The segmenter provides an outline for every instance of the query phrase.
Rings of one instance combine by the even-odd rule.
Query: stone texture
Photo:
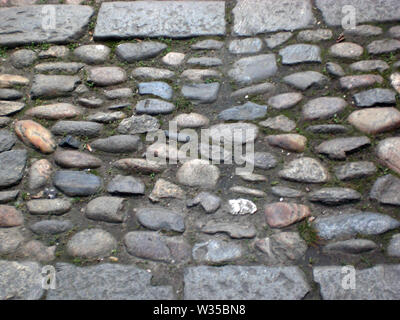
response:
[[[255,83],[260,82],[269,78],[274,75],[278,70],[276,63],[275,54],[264,54],[255,56],[243,58],[238,60],[233,64],[232,69],[228,72],[228,76],[237,83],[242,85],[246,85]]]
[[[387,248],[387,254],[392,257],[400,257],[400,236],[399,234],[395,234],[391,239]]]
[[[41,266],[36,262],[21,262],[0,260],[0,265],[0,300],[38,300],[44,295],[44,289],[42,289],[42,285]]]
[[[256,230],[253,224],[246,224],[226,222],[209,221],[201,228],[201,232],[209,234],[225,233],[229,235],[232,239],[254,238],[256,235]]]
[[[107,86],[116,85],[124,82],[127,80],[127,76],[125,70],[119,67],[93,67],[88,70],[88,74],[87,81],[91,82],[98,86]]]
[[[0,130],[0,153],[5,151],[9,151],[14,146],[16,142],[16,138],[13,134],[6,130]]]
[[[119,223],[124,221],[126,214],[124,211],[124,198],[104,196],[91,200],[87,205],[85,211],[85,216],[90,219],[98,221],[103,221],[113,223]]]
[[[182,214],[169,210],[163,208],[155,207],[149,207],[145,208],[141,208],[136,210],[136,217],[141,225],[149,229],[154,230],[160,230],[180,232],[185,232],[185,226],[184,217]]]
[[[342,125],[330,124],[323,124],[321,125],[313,125],[306,128],[307,131],[318,134],[337,134],[346,133],[350,131],[348,127]]]
[[[151,193],[149,196],[149,199],[154,202],[157,202],[164,198],[170,198],[185,199],[185,192],[178,186],[168,181],[163,179],[158,179],[160,180],[157,180]]]
[[[357,0],[317,0],[316,3],[317,8],[322,11],[323,17],[328,26],[341,26],[343,17],[342,10],[343,6],[350,5],[356,8],[357,24],[368,22],[383,22],[397,20],[400,13],[400,4],[395,0],[388,0],[380,2],[378,7],[376,1],[372,0],[365,0],[361,1]]]
[[[54,161],[55,159],[56,164],[63,168],[77,168],[81,169],[92,168],[97,168],[102,166],[102,161],[98,158],[92,155],[82,152],[76,151],[72,151],[66,150],[68,151],[57,151],[54,156]]]
[[[25,106],[25,103],[6,101],[0,101],[0,117],[3,116],[7,116],[12,115],[22,110]]]
[[[73,224],[68,220],[42,220],[40,221],[35,223],[30,226],[30,228],[35,234],[42,235],[54,235],[63,233],[73,228]]]
[[[187,69],[181,73],[181,78],[184,80],[195,83],[200,83],[206,81],[210,79],[212,80],[216,78],[221,78],[221,74],[217,71],[212,69]]]
[[[294,262],[301,258],[305,255],[307,249],[307,245],[305,241],[301,238],[297,232],[281,232],[268,237],[255,240],[254,246],[262,252],[264,253],[268,265],[275,265],[282,264],[290,262]]]
[[[12,190],[10,191],[0,191],[0,204],[6,203],[10,202],[14,200],[18,197],[19,193],[19,190]]]
[[[239,245],[232,242],[217,239],[213,239],[205,242],[200,243],[196,243],[193,247],[192,251],[192,255],[194,260],[199,263],[224,263],[234,261],[240,258],[243,254],[243,250]]]
[[[70,196],[86,196],[94,194],[100,190],[102,183],[100,178],[92,174],[88,174],[83,172],[73,171],[66,171],[62,170],[56,172],[53,178],[54,185],[64,193]]]
[[[157,81],[159,82],[143,82],[138,84],[138,86],[139,94],[144,95],[152,95],[160,97],[163,99],[169,100],[171,99],[173,95],[173,91],[171,87],[167,83]]]
[[[351,239],[349,240],[339,241],[327,244],[323,249],[327,253],[333,252],[337,252],[347,254],[358,254],[372,251],[378,248],[377,244],[370,240],[362,239]]]
[[[25,68],[31,66],[37,59],[37,55],[34,51],[26,49],[22,49],[14,52],[10,57],[11,64],[16,68],[19,69]]]
[[[25,203],[30,214],[35,215],[59,215],[63,214],[67,212],[71,209],[72,205],[69,200],[57,199],[37,199],[33,200],[30,200]]]
[[[36,240],[32,240],[22,245],[22,247],[18,250],[18,254],[22,256],[25,259],[29,260],[33,260],[45,263],[48,263],[56,259],[55,255],[56,247],[57,246],[52,246],[48,247],[43,244],[42,242]]]
[[[15,227],[19,226],[23,224],[24,220],[23,216],[20,211],[11,206],[5,205],[0,205],[0,227]]]
[[[350,67],[353,71],[368,72],[373,71],[377,71],[382,72],[388,69],[389,69],[389,65],[384,61],[380,60],[362,60],[364,61],[359,61],[351,64]]]
[[[276,1],[270,0],[239,0],[232,12],[234,17],[233,34],[237,36],[247,36],[270,32],[281,31],[291,31],[312,26],[315,21],[312,11],[312,5],[310,1],[306,0],[295,0],[288,2],[277,3]],[[248,19],[250,15],[253,19]]]
[[[291,203],[277,202],[265,206],[264,211],[266,221],[270,227],[275,228],[280,228],[285,227],[302,220],[307,217],[311,216],[311,211],[307,206],[299,204]]]
[[[23,97],[23,95],[20,91],[12,89],[0,89],[0,100],[17,100]]]
[[[140,133],[153,132],[159,130],[160,124],[157,118],[147,115],[142,115],[140,116],[133,116],[129,118],[122,120],[119,125],[117,129],[119,133],[124,134],[131,134],[131,135]]]
[[[77,86],[81,81],[78,76],[56,75],[45,75],[39,74],[34,76],[30,93],[32,99],[41,98],[55,98],[59,97],[70,96]]]
[[[321,63],[322,61],[321,56],[321,52],[319,47],[315,45],[301,44],[295,44],[286,47],[280,50],[279,53],[282,58],[282,64],[287,65],[292,65],[302,63]]]
[[[368,137],[362,136],[364,137],[359,137],[339,138],[328,140],[322,143],[315,148],[316,152],[328,155],[330,159],[342,160],[346,159],[347,153],[354,152],[365,146],[370,145],[371,141]]]
[[[174,77],[174,72],[171,71],[167,69],[154,68],[150,67],[138,67],[133,70],[131,74],[132,77],[143,80],[155,80],[166,79],[170,79]]]
[[[27,158],[27,150],[10,150],[12,151],[7,151],[0,153],[0,188],[7,187],[14,185],[20,182],[23,176],[26,164]]]
[[[215,102],[217,99],[220,88],[220,84],[217,82],[212,82],[214,83],[196,84],[188,85],[184,85],[181,90],[182,95],[186,98],[197,104],[207,104]]]
[[[239,89],[234,91],[231,95],[232,98],[237,98],[250,95],[255,95],[267,93],[272,92],[277,87],[273,84],[268,82],[264,83],[254,85]]]
[[[9,74],[0,74],[0,88],[11,88],[11,87],[19,85],[24,86],[28,84],[29,84],[29,79],[25,77],[19,75]]]
[[[4,8],[0,8],[0,30],[2,30],[3,35],[0,41],[0,45],[14,46],[35,43],[55,43],[66,42],[79,39],[85,30],[94,11],[90,6],[66,5],[53,5],[51,11],[45,6],[41,5],[20,7]],[[55,12],[54,20],[56,25],[52,26],[49,22],[43,23],[42,14],[49,14]]]
[[[144,194],[145,189],[145,185],[144,184],[139,178],[135,178],[131,176],[127,176],[117,175],[108,183],[107,187],[107,191],[112,194],[134,195],[135,194]]]
[[[298,267],[276,267],[254,266],[227,266],[219,267],[198,266],[186,268],[184,274],[184,299],[187,300],[279,300],[295,300],[302,299],[310,289],[303,273]]]
[[[116,135],[106,138],[102,139],[98,139],[92,142],[91,145],[94,149],[105,152],[112,153],[124,153],[137,151],[141,146],[141,142],[140,138],[136,135]]]
[[[307,142],[307,138],[301,135],[297,134],[281,134],[279,135],[271,135],[266,137],[266,141],[272,146],[278,147],[287,150],[297,152],[304,152]]]
[[[153,161],[145,159],[128,158],[126,159],[121,159],[114,162],[113,166],[121,170],[122,170],[133,173],[138,171],[139,172],[146,174],[157,173],[164,171],[166,169],[166,165],[164,163],[160,162]]]
[[[367,47],[368,53],[371,54],[377,55],[387,53],[395,52],[399,50],[400,50],[400,42],[399,40],[391,39],[385,39],[381,40],[377,40],[370,43]]]
[[[12,228],[0,228],[0,253],[1,255],[5,255],[14,253],[23,242],[25,240],[24,237],[21,232],[20,228],[16,227]]]
[[[271,169],[277,166],[278,162],[276,158],[272,153],[264,152],[255,152],[246,156],[242,156],[242,158],[246,163],[250,163],[254,167],[266,170]]]
[[[49,300],[171,300],[175,298],[173,290],[171,286],[152,286],[151,281],[152,275],[146,271],[133,266],[106,263],[87,267],[78,267],[71,264],[63,263],[56,264],[57,276],[57,288],[48,292],[46,299]]]
[[[117,88],[119,89],[104,90],[104,92],[103,93],[106,98],[112,100],[116,99],[120,99],[129,98],[133,96],[133,92],[131,88]]]
[[[209,128],[209,137],[215,144],[219,144],[221,140],[231,141],[235,144],[239,144],[252,143],[257,137],[259,131],[257,126],[253,124],[249,123],[222,123],[214,125]]]
[[[69,135],[86,137],[91,138],[97,137],[101,132],[103,128],[102,124],[95,123],[88,121],[74,121],[60,120],[51,128],[51,132],[56,135],[63,135],[61,136]]]
[[[385,204],[399,206],[400,204],[400,179],[390,174],[383,176],[378,178],[373,185],[370,194],[370,199],[377,201],[382,204]]]
[[[286,187],[274,186],[275,187],[271,187],[271,193],[274,195],[279,197],[294,198],[302,197],[304,195],[303,192],[302,192],[298,190]]]
[[[328,78],[320,73],[319,72],[311,71],[306,71],[304,72],[300,72],[296,73],[286,76],[283,78],[283,82],[298,89],[303,90],[303,91],[308,89],[312,87],[321,88],[328,82]]]
[[[268,107],[264,105],[260,105],[250,102],[245,103],[245,104],[227,109],[218,114],[218,118],[222,120],[228,121],[233,120],[254,120],[258,118],[262,118],[267,114]]]
[[[185,55],[184,53],[174,52],[169,52],[161,59],[164,64],[171,66],[178,66],[182,64],[184,59],[185,59]]]
[[[257,207],[256,206],[252,201],[245,199],[232,199],[230,200],[229,201],[230,213],[233,215],[242,215],[253,214],[257,211]]]
[[[290,39],[293,35],[293,33],[291,32],[281,32],[274,34],[264,39],[267,45],[270,49],[273,49],[281,45]]]
[[[358,213],[344,214],[325,217],[320,217],[315,220],[314,225],[320,237],[326,240],[343,237],[352,237],[358,234],[363,235],[375,235],[380,234],[392,229],[399,227],[400,223],[389,216],[377,213],[367,212],[360,212]]]
[[[172,103],[158,99],[154,99],[150,98],[151,99],[140,100],[135,107],[138,114],[147,114],[151,115],[164,114],[168,114],[174,111],[176,106]]]
[[[45,63],[37,64],[34,68],[35,71],[39,73],[60,73],[75,74],[79,72],[84,66],[84,64],[82,63],[70,62],[48,62],[50,63]]]
[[[164,236],[156,232],[142,231],[128,232],[124,238],[124,243],[129,254],[130,254],[139,258],[172,263],[187,261],[191,259],[191,247],[186,243],[182,237],[170,237]]]
[[[350,162],[343,165],[339,166],[334,169],[336,177],[341,180],[345,181],[353,179],[357,179],[366,177],[375,174],[377,170],[376,166],[373,162],[363,161],[357,162]]]
[[[398,283],[398,276],[400,268],[399,265],[377,265],[371,268],[360,270],[355,270],[355,289],[347,289],[343,288],[342,284],[347,282],[343,275],[350,273],[343,273],[343,266],[334,266],[314,267],[313,272],[314,281],[320,285],[321,291],[321,295],[324,300],[398,300],[400,296],[400,289]]]
[[[206,192],[200,192],[196,197],[191,200],[187,201],[187,206],[190,207],[200,204],[206,213],[213,213],[217,211],[220,208],[221,204],[221,199],[213,194]]]
[[[187,113],[181,113],[175,117],[171,120],[176,122],[178,127],[183,128],[196,128],[209,126],[208,125],[210,121],[206,116],[196,113],[192,113],[185,114]]]
[[[229,52],[233,54],[249,54],[258,53],[262,48],[263,43],[262,42],[259,38],[248,38],[244,39],[239,39],[231,41],[228,48]]]
[[[341,42],[343,43],[338,43],[333,45],[329,50],[329,54],[335,57],[340,58],[351,59],[355,59],[359,57],[363,54],[364,50],[361,46],[355,43],[347,42]]]
[[[257,189],[248,188],[243,186],[234,186],[229,189],[230,193],[231,192],[245,195],[250,196],[257,198],[264,198],[268,195],[265,192]]]
[[[296,105],[303,99],[303,95],[301,93],[293,92],[288,92],[290,93],[285,93],[274,96],[268,99],[268,105],[269,105],[273,108],[280,110],[284,109],[288,109],[295,106]]]
[[[225,6],[224,2],[147,2],[143,1],[141,2],[109,3],[102,3],[98,16],[94,36],[95,40],[114,38],[150,37],[154,38],[159,37],[186,38],[197,36],[225,35]]]
[[[367,108],[362,110],[354,111],[348,118],[348,122],[361,131],[368,134],[378,134],[384,132],[390,131],[396,129],[400,127],[400,112],[396,108],[388,107],[382,107],[378,108]]]
[[[393,170],[397,173],[400,173],[400,139],[397,137],[392,137],[383,140],[379,142],[376,148],[376,153],[378,158],[381,163]]]
[[[336,77],[341,77],[345,75],[345,71],[343,70],[342,66],[336,63],[332,62],[328,62],[326,65],[326,69],[328,73]]]
[[[320,202],[324,204],[331,205],[338,205],[351,202],[359,201],[361,198],[361,194],[353,189],[347,188],[324,188],[310,193],[308,197],[310,201],[315,202]]]
[[[32,146],[39,150],[43,153],[50,153],[54,152],[56,148],[56,144],[52,135],[48,130],[39,124],[33,121],[29,120],[22,120],[15,123],[15,131],[17,135],[23,142],[29,146]]]
[[[292,120],[283,115],[282,115],[277,116],[272,118],[269,118],[266,120],[259,122],[259,125],[268,128],[275,130],[281,130],[279,131],[289,132],[293,131],[296,127],[296,123]]]
[[[55,104],[43,105],[38,107],[30,108],[25,114],[25,115],[42,119],[53,120],[58,120],[72,118],[80,116],[83,112],[82,109],[71,104],[67,103],[57,103]]]
[[[333,97],[322,97],[320,98],[312,99],[303,106],[302,111],[302,115],[305,120],[312,120],[327,119],[341,112],[346,108],[347,104],[345,100],[341,98]]]
[[[326,41],[332,39],[333,35],[332,31],[328,29],[318,29],[314,30],[309,30],[301,31],[298,33],[297,40],[300,42],[309,42],[318,43],[322,41]]]
[[[381,35],[383,32],[382,28],[380,27],[375,26],[371,25],[358,25],[354,27],[356,28],[352,28],[344,30],[344,35],[354,36],[369,37]]]
[[[81,46],[75,49],[74,52],[75,57],[87,64],[101,64],[105,62],[106,62],[111,51],[111,49],[105,45],[101,45],[97,44],[98,45],[87,45]]]
[[[111,234],[103,230],[99,229],[86,229],[75,234],[68,242],[66,248],[67,253],[73,257],[87,258],[90,259],[109,256],[113,250],[117,248],[117,242]]]
[[[87,120],[96,122],[101,123],[112,123],[122,119],[126,118],[126,114],[125,113],[120,111],[115,111],[117,112],[98,112],[87,117]]]
[[[318,160],[312,158],[305,157],[297,159],[291,161],[284,166],[283,170],[279,171],[279,176],[284,179],[292,181],[300,182],[305,183],[323,183],[329,181],[329,174],[327,170]]]
[[[187,63],[191,65],[202,66],[206,67],[210,67],[221,66],[223,63],[221,59],[213,57],[194,57],[189,59],[188,59]]]
[[[381,76],[377,75],[370,74],[368,75],[363,75],[349,76],[340,78],[340,84],[343,89],[352,90],[352,89],[368,87],[378,84],[382,84],[384,80]]]
[[[212,39],[209,39],[205,40],[199,41],[192,45],[191,48],[195,50],[219,50],[224,46],[224,42]]]
[[[396,95],[395,91],[388,89],[377,88],[363,91],[354,95],[353,98],[355,102],[358,107],[371,107],[375,105],[384,104],[396,104]]]
[[[207,161],[199,159],[195,159],[187,162],[182,165],[178,170],[177,174],[177,178],[180,183],[184,185],[193,187],[212,188],[216,185],[220,175],[219,169],[216,166],[212,165]]]
[[[119,44],[116,49],[116,54],[120,59],[129,63],[133,63],[132,62],[155,57],[159,54],[165,49],[167,48],[167,45],[162,43],[151,41],[144,41],[146,42],[132,43],[127,43]]]

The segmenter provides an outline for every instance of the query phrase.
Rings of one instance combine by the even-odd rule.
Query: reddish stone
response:
[[[288,226],[305,218],[311,215],[311,211],[307,206],[291,203],[277,202],[265,206],[265,214],[266,220],[269,226],[275,228],[280,228]]]
[[[0,205],[0,227],[14,227],[22,225],[24,220],[22,214],[18,210],[11,206],[4,205]]]
[[[400,127],[400,112],[396,108],[390,107],[379,107],[375,108],[368,108],[361,110],[354,111],[349,117],[348,121],[359,130],[365,133],[371,134],[375,134],[384,132],[392,130]]]
[[[15,123],[15,131],[18,136],[25,144],[33,146],[39,150],[44,153],[50,153],[54,152],[56,148],[56,144],[51,133],[45,128],[39,124],[33,121],[29,120],[22,120]]]

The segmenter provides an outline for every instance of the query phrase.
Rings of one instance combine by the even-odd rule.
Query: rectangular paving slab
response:
[[[36,43],[63,43],[78,39],[83,35],[94,11],[91,7],[87,6],[73,5],[38,5],[31,6],[4,8],[0,8],[0,45],[16,46],[18,45]]]
[[[233,10],[234,19],[233,34],[240,36],[247,36],[270,32],[281,31],[281,30],[288,31],[310,27],[316,22],[312,12],[311,0],[283,0],[279,1],[273,0],[238,0],[237,4]]]
[[[346,9],[343,9],[344,6],[353,6],[355,9],[355,14],[356,24],[368,22],[376,22],[395,21],[400,18],[400,0],[316,0],[316,5],[319,10],[321,10],[324,20],[329,26],[340,26],[342,23],[342,19],[346,17],[349,13]],[[343,14],[342,10],[346,11]]]
[[[197,36],[216,35],[225,35],[225,2],[221,1],[205,1],[201,2],[193,1],[153,1],[149,2],[145,1],[136,1],[134,2],[112,2],[102,3],[99,13],[95,30],[94,37],[96,40],[101,39],[113,38],[120,39],[132,37],[165,37],[180,38]]]

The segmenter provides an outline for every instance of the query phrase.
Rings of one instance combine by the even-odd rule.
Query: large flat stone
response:
[[[94,11],[90,6],[70,5],[52,5],[50,6],[40,5],[32,6],[5,8],[0,8],[0,45],[14,46],[41,42],[42,43],[63,43],[78,39],[83,35],[91,17]],[[55,11],[55,18],[51,20],[51,15]],[[54,21],[54,27],[50,22]]]
[[[314,281],[320,284],[321,295],[324,300],[396,300],[400,299],[400,265],[378,265],[371,268],[360,270],[355,270],[355,289],[347,288],[342,284],[351,284],[347,281],[349,275],[349,271],[345,271],[342,266],[333,266],[315,267],[313,270]]]
[[[374,0],[316,0],[316,5],[319,10],[321,10],[325,22],[330,26],[341,26],[345,14],[341,13],[344,6],[353,6],[356,10],[356,19],[358,25],[365,22],[376,22],[395,21],[399,19],[400,15],[400,2],[397,0],[382,0],[378,1]]]
[[[234,16],[233,35],[246,36],[269,32],[282,31],[280,30],[289,31],[305,28],[313,25],[315,21],[312,11],[312,5],[310,0],[287,0],[283,1],[267,0],[239,0],[232,12]]]
[[[97,20],[94,36],[95,40],[110,38],[151,37],[164,37],[181,38],[197,36],[225,35],[225,3],[218,1],[206,1],[202,2],[192,1],[177,2],[173,1],[154,1],[150,2],[144,1],[136,1],[134,2],[112,2],[102,3]]]
[[[167,300],[174,299],[174,294],[171,286],[152,286],[151,283],[152,274],[144,270],[131,266],[107,263],[88,267],[78,267],[71,264],[63,263],[56,264],[57,276],[57,286],[55,290],[49,290],[47,296],[47,300]]]
[[[215,267],[200,266],[196,267],[190,267],[185,270],[184,277],[184,299],[189,300],[281,300],[291,300],[302,299],[310,289],[303,273],[298,267],[275,267],[253,266],[233,266]]]

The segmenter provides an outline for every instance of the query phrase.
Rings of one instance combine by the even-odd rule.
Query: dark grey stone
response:
[[[361,194],[353,189],[345,188],[324,188],[317,191],[310,193],[308,197],[310,201],[315,202],[320,202],[329,205],[337,205],[361,200]]]
[[[48,63],[42,63],[35,66],[35,71],[39,73],[62,73],[75,74],[79,72],[84,66],[84,64],[75,62],[50,62]]]
[[[139,136],[135,135],[115,135],[107,138],[102,139],[98,139],[92,142],[91,145],[94,149],[105,152],[114,153],[121,153],[132,152],[136,151],[141,148],[141,140]]]
[[[174,111],[176,106],[172,103],[158,99],[146,99],[138,102],[135,108],[135,109],[138,114],[148,114],[152,115],[163,114],[168,114]]]
[[[143,182],[138,178],[135,178],[131,176],[127,176],[117,175],[108,183],[107,187],[107,191],[112,194],[120,194],[129,195],[140,194],[144,194],[145,190],[145,186]]]
[[[356,151],[363,147],[370,145],[371,141],[368,137],[363,136],[363,137],[338,138],[326,141],[317,146],[315,150],[319,153],[328,155],[332,159],[336,159],[341,160],[346,159],[346,154]]]
[[[0,130],[0,153],[5,151],[9,151],[13,147],[16,142],[16,138],[10,131],[6,130]]]
[[[124,206],[124,198],[104,196],[92,200],[87,204],[85,212],[86,217],[93,220],[102,221],[113,223],[118,223],[123,222],[125,217]]]
[[[324,125],[325,124],[321,125],[315,125],[307,127],[307,129],[305,130],[318,134],[336,134],[347,133],[349,130],[349,128],[345,126],[341,125],[337,125],[333,124],[332,125],[328,124]]]
[[[102,3],[97,20],[94,36],[95,40],[113,38],[158,37],[186,38],[195,36],[220,35],[225,35],[225,3],[216,1],[212,2],[199,2],[192,1],[188,2],[144,2]]]
[[[77,86],[81,81],[78,76],[52,75],[39,75],[34,76],[32,85],[30,93],[32,99],[41,98],[53,98],[67,96],[71,95]]]
[[[49,290],[46,299],[49,300],[171,300],[175,298],[172,286],[152,286],[151,281],[152,275],[146,271],[133,266],[114,264],[109,263],[86,267],[79,267],[65,263],[56,263],[57,277],[57,288],[54,290]]]
[[[221,112],[218,116],[219,119],[227,121],[228,120],[253,120],[264,117],[267,113],[268,107],[264,105],[260,105],[250,102],[245,103],[245,104],[227,109]]]
[[[339,252],[349,254],[358,254],[362,253],[369,252],[378,248],[377,244],[370,240],[362,239],[351,239],[349,240],[340,241],[336,242],[327,244],[323,249],[325,252]]]
[[[198,266],[186,268],[184,274],[184,300],[191,300],[273,300],[296,300],[301,299],[310,291],[310,287],[306,280],[302,271],[297,267],[236,266],[211,267],[205,266]]]
[[[136,210],[136,216],[139,222],[145,227],[152,230],[160,230],[181,232],[185,232],[185,228],[184,215],[180,214],[173,211],[162,208],[150,207],[145,208],[141,208]]]
[[[18,183],[19,183],[23,176],[26,164],[27,158],[27,150],[13,150],[11,151],[7,151],[0,153],[0,188],[9,187]]]
[[[100,134],[104,126],[101,124],[88,121],[69,121],[63,120],[59,121],[52,127],[51,132],[56,135],[66,135],[79,136],[91,138],[96,137]]]
[[[187,206],[191,207],[200,204],[204,210],[208,213],[213,213],[218,210],[221,205],[221,199],[218,197],[210,193],[206,192],[200,192],[196,197],[191,200],[187,201]]]
[[[68,231],[72,229],[73,225],[71,221],[67,220],[44,220],[37,222],[30,226],[31,232],[32,230],[35,234],[42,235],[54,235],[63,233]]]
[[[377,168],[373,162],[363,161],[353,162],[347,163],[341,166],[336,167],[334,170],[337,178],[344,181],[353,179],[357,179],[373,175],[377,172]]]
[[[15,200],[18,196],[20,191],[18,190],[12,190],[10,191],[1,191],[0,194],[0,204],[7,203]]]
[[[250,163],[254,165],[254,167],[266,170],[271,169],[277,166],[278,162],[273,154],[266,152],[255,152],[255,153],[242,158],[248,163]]]
[[[22,98],[23,94],[19,91],[14,89],[0,89],[0,100],[17,100],[21,98]]]
[[[230,237],[234,239],[241,239],[246,238],[250,239],[255,237],[257,232],[256,228],[252,224],[248,224],[229,222],[224,222],[210,221],[201,228],[201,232],[209,234],[226,233]]]
[[[376,89],[372,89],[365,91],[363,91],[354,95],[353,98],[355,102],[358,107],[371,107],[377,105],[383,104],[396,105],[396,92],[390,89],[374,88]]]
[[[38,58],[36,52],[26,49],[22,49],[14,52],[10,57],[11,64],[16,68],[19,69],[25,68],[31,66],[37,59]],[[1,10],[0,13],[1,15]]]
[[[67,195],[72,196],[87,196],[92,195],[96,193],[100,190],[102,183],[101,179],[95,175],[77,171],[70,171],[62,170],[56,172],[53,178],[53,182],[56,187],[60,190]]]
[[[79,39],[83,34],[94,11],[90,6],[70,5],[56,5],[52,4],[51,7],[44,5],[3,8],[0,9],[0,28],[2,35],[0,42],[1,45],[13,46],[36,43],[61,43]],[[54,19],[48,22],[55,21],[54,26],[44,20],[43,15],[48,15],[55,13]]]

